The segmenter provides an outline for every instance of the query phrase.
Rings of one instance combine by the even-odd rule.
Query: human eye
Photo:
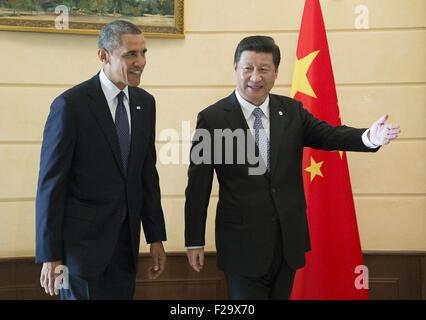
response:
[[[131,51],[124,54],[126,55],[123,55],[127,58],[131,58],[136,56],[136,52],[135,51]]]

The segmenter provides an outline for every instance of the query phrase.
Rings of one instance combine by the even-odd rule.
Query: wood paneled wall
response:
[[[213,252],[206,255],[205,267],[201,273],[197,273],[188,266],[186,255],[182,253],[168,254],[167,268],[161,277],[154,281],[148,280],[145,274],[151,259],[145,255],[140,256],[135,299],[176,300],[222,300],[227,298],[226,285],[223,273],[216,266],[216,257]],[[380,300],[393,299],[421,299],[426,300],[426,253],[416,252],[407,253],[389,252],[368,252],[364,254],[365,264],[369,270],[370,299]],[[17,258],[13,259],[0,259],[0,299],[32,299],[39,300],[52,298],[44,293],[39,284],[40,265],[34,264],[34,259],[26,258]]]

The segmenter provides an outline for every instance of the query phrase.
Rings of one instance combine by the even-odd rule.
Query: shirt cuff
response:
[[[375,149],[381,147],[372,143],[368,137],[368,132],[369,134],[370,129],[367,129],[362,135],[362,140],[365,146],[370,149]]]
[[[185,248],[188,250],[191,249],[201,249],[205,247],[203,246],[189,246]]]

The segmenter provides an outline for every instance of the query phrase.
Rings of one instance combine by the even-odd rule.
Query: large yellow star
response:
[[[295,98],[294,97],[297,92],[300,92],[315,98],[317,97],[314,91],[311,86],[307,77],[307,73],[313,61],[316,57],[320,51],[319,50],[310,53],[300,60],[296,58],[294,69],[292,84],[291,93],[291,97]]]
[[[311,157],[311,162],[309,167],[305,168],[305,171],[310,172],[310,181],[312,182],[313,180],[317,175],[323,177],[323,175],[321,171],[321,167],[324,161],[322,161],[318,163]]]

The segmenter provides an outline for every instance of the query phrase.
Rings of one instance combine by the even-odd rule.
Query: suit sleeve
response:
[[[40,166],[36,199],[36,262],[40,263],[59,260],[63,260],[62,245],[63,247],[62,228],[67,189],[67,181],[70,171],[76,139],[76,132],[73,118],[70,106],[63,97],[58,97],[52,104],[48,118],[45,125],[40,160]]]
[[[326,122],[316,118],[299,104],[299,108],[302,120],[304,133],[304,146],[311,147],[316,149],[329,150],[354,151],[365,152],[374,152],[379,149],[370,149],[362,142],[362,135],[368,128],[361,128],[361,129],[349,127],[344,125],[333,126]]]
[[[205,246],[205,231],[207,212],[212,186],[214,167],[212,161],[213,157],[213,141],[211,140],[213,136],[207,127],[207,124],[201,112],[197,119],[197,125],[192,144],[190,156],[190,163],[188,171],[188,184],[185,193],[186,198],[185,207],[185,246],[189,247],[196,246]],[[202,146],[206,147],[203,151]],[[204,161],[199,160],[204,159]]]
[[[155,114],[155,100],[153,98],[152,130],[150,134],[148,150],[144,163],[142,171],[142,182],[143,194],[142,215],[141,219],[147,244],[159,241],[166,241],[166,234],[164,218],[161,202],[161,195],[159,183],[159,177],[156,166],[155,130],[156,115]]]

